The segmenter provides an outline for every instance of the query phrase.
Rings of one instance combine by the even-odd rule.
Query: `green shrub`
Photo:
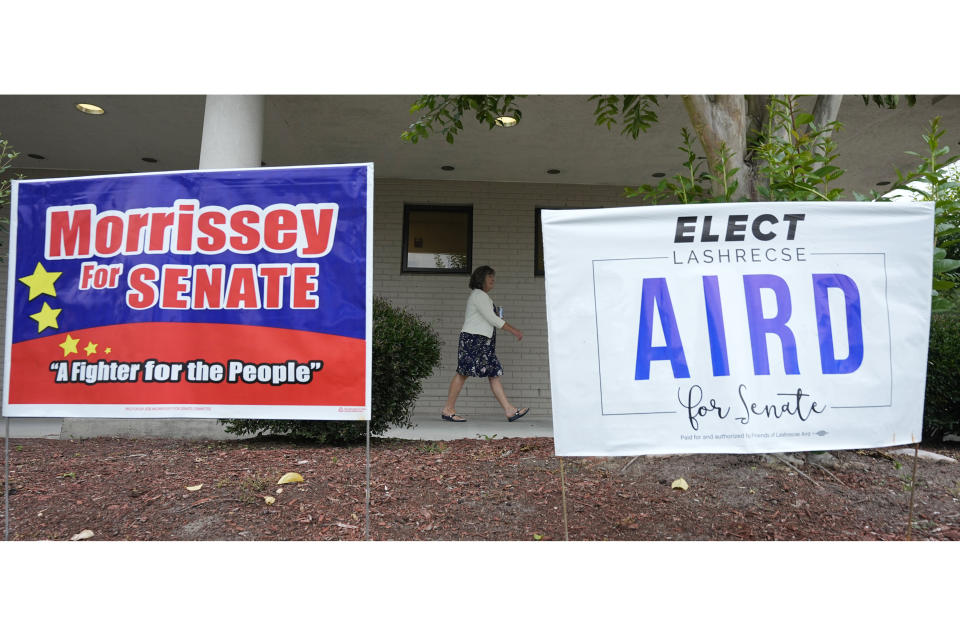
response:
[[[440,338],[429,324],[407,310],[392,306],[387,300],[375,296],[373,306],[372,403],[371,434],[381,434],[392,425],[412,427],[411,412],[416,399],[422,391],[422,380],[431,374],[440,361]],[[240,435],[287,435],[324,444],[351,444],[366,440],[366,423],[362,421],[271,420],[266,419],[225,419],[226,432]]]
[[[960,313],[933,313],[931,320],[924,414],[923,440],[941,440],[943,435],[950,433],[960,433],[960,351]]]

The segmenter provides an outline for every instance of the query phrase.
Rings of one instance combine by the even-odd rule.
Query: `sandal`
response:
[[[442,414],[441,415],[442,420],[452,422],[458,423],[468,421],[455,413],[450,415]]]
[[[514,415],[507,418],[508,422],[513,422],[525,416],[528,412],[530,408],[525,408],[521,409],[517,409],[514,414]]]

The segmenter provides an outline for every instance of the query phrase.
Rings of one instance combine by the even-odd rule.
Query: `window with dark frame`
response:
[[[470,274],[472,261],[472,205],[426,205],[404,204],[402,272]]]
[[[534,272],[534,276],[545,276],[544,266],[543,243],[541,220],[541,212],[544,207],[537,207],[535,211],[535,249]]]
[[[542,218],[541,214],[543,210],[563,210],[578,209],[581,207],[555,207],[548,206],[544,207],[536,207],[535,212],[535,245],[534,268],[534,276],[545,276],[542,228]],[[603,207],[594,207],[597,208],[605,208]]]
[[[571,209],[571,207],[561,207],[548,206],[544,207],[536,207],[535,212],[535,248],[534,271],[534,276],[545,276],[544,263],[543,239],[542,232],[542,220],[541,213],[544,209],[549,210],[562,210]]]

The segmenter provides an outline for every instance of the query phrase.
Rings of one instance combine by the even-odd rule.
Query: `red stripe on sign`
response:
[[[303,331],[242,325],[187,323],[136,323],[79,330],[17,343],[11,347],[10,404],[79,404],[112,405],[149,404],[363,406],[365,393],[365,340]]]

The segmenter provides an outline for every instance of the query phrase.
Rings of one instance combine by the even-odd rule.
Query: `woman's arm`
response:
[[[502,328],[504,321],[493,310],[493,304],[488,294],[484,292],[480,291],[480,295],[470,298],[476,310],[485,321],[495,328]]]
[[[509,323],[504,322],[502,329],[512,334],[516,337],[518,341],[522,340],[523,336],[522,332],[509,324]]]

